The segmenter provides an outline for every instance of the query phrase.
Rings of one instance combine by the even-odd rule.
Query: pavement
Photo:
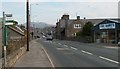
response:
[[[52,65],[49,57],[45,50],[40,43],[36,42],[36,40],[33,40],[31,41],[29,46],[30,50],[27,52],[21,57],[20,58],[15,64],[14,67],[54,67]]]

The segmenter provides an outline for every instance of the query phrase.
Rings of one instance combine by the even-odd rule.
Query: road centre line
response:
[[[57,44],[61,45],[63,44],[59,43]]]
[[[118,64],[120,63],[116,61],[102,56],[99,56],[99,58],[109,61],[113,62],[114,63]]]
[[[78,50],[78,49],[74,47],[70,47],[73,48],[71,49]]]
[[[69,46],[65,45],[63,46],[67,47]]]
[[[92,53],[82,50],[81,49],[82,52],[90,55],[94,55]]]

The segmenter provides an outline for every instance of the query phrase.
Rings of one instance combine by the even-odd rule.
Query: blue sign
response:
[[[115,23],[109,23],[105,24],[101,24],[99,25],[99,29],[115,29]]]

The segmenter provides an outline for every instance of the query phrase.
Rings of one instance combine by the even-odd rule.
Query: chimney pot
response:
[[[80,19],[80,16],[77,16],[77,19]]]

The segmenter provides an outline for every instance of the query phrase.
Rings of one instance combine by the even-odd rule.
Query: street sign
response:
[[[6,15],[6,19],[5,22],[6,20],[5,24],[6,26],[15,24],[13,22],[9,22],[9,21],[13,21],[12,14],[4,14]],[[7,23],[7,21],[8,21],[8,22]]]
[[[100,24],[99,27],[101,29],[115,29],[115,23],[109,23],[105,24]]]
[[[14,23],[10,22],[9,22],[5,24],[6,26],[10,25],[14,25]]]
[[[12,14],[5,14],[7,18],[8,17],[12,17]]]

